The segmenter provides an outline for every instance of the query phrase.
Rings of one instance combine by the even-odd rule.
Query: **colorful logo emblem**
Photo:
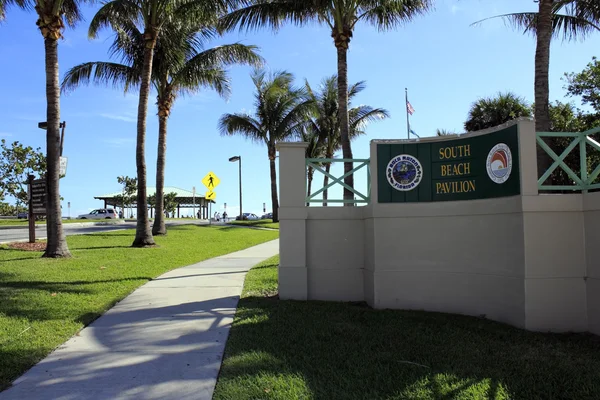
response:
[[[386,169],[386,174],[389,184],[395,189],[399,191],[408,191],[412,190],[420,184],[423,176],[423,170],[419,160],[410,155],[402,154],[396,156],[390,160]]]
[[[491,180],[498,184],[501,184],[505,182],[509,179],[512,169],[512,154],[509,147],[503,143],[499,143],[490,150],[486,161],[487,173]]]

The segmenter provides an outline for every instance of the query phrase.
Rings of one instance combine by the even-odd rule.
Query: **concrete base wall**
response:
[[[308,272],[308,299],[343,301],[364,301],[364,284],[363,271],[365,254],[364,250],[365,230],[362,208],[348,208],[323,208],[307,208],[306,230],[307,234],[306,241],[307,245],[306,264]]]
[[[285,299],[345,301],[365,301],[374,308],[414,309],[482,316],[534,331],[575,332],[589,331],[600,334],[600,200],[600,194],[575,194],[571,195],[525,196],[463,202],[406,204],[401,206],[375,204],[364,207],[305,207],[282,209],[281,242],[296,241],[281,254],[280,279],[280,296]]]
[[[595,334],[600,335],[600,193],[598,192],[584,195],[583,203],[585,226],[586,260],[587,262],[587,302],[589,330]]]
[[[379,204],[375,199],[366,207],[306,207],[304,182],[306,178],[304,155],[305,144],[287,143],[280,145],[280,178],[281,183],[279,295],[283,299],[346,301],[366,301],[371,307],[435,311],[480,316],[536,331],[571,332],[589,331],[600,335],[600,193],[557,195],[539,195],[537,188],[536,143],[532,121],[520,121],[519,128],[521,195],[483,200]],[[374,142],[371,148],[371,193],[377,193],[377,150]]]

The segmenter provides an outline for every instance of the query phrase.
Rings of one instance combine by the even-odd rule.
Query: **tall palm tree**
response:
[[[316,146],[320,148],[326,159],[332,159],[335,153],[342,148],[342,138],[338,115],[340,111],[337,81],[337,75],[323,79],[319,92],[315,93],[307,82],[306,85],[307,91],[314,104],[312,117],[308,126],[318,139]],[[352,140],[365,133],[364,129],[371,122],[388,118],[388,110],[361,105],[348,110],[349,117],[350,139]],[[366,82],[362,81],[350,86],[347,96],[351,105],[352,99],[366,88]],[[327,206],[328,191],[326,188],[323,192],[323,205]],[[330,177],[325,174],[323,186],[327,186]],[[329,173],[331,165],[328,161],[325,165],[325,171]]]
[[[71,256],[62,228],[62,212],[60,203],[59,174],[60,144],[60,99],[58,53],[58,40],[63,37],[62,33],[65,27],[65,23],[71,27],[75,26],[82,18],[79,8],[79,4],[93,0],[0,0],[0,21],[4,20],[6,7],[10,5],[15,5],[24,9],[34,9],[39,17],[36,23],[44,39],[46,84],[47,118],[46,146],[47,168],[46,178],[47,186],[46,210],[47,224],[47,245],[43,257],[50,257],[54,258]]]
[[[305,89],[293,87],[293,75],[285,71],[275,72],[269,76],[265,70],[255,69],[252,74],[252,80],[255,86],[254,116],[247,113],[224,114],[219,120],[219,129],[222,135],[229,136],[239,134],[255,142],[264,143],[267,147],[270,164],[271,193],[272,203],[273,221],[278,222],[278,210],[277,177],[275,165],[276,151],[275,146],[277,142],[284,141],[300,135],[309,115],[313,102],[307,98]]]
[[[583,38],[595,30],[599,30],[600,12],[598,11],[597,0],[537,0],[538,6],[538,11],[507,14],[491,18],[502,18],[516,29],[522,29],[524,33],[536,35],[535,72],[535,81],[534,86],[535,96],[535,128],[537,132],[548,132],[550,128],[549,95],[549,77],[550,47],[552,38],[561,36],[565,40]],[[539,175],[543,174],[550,165],[551,161],[549,156],[538,146],[537,152]]]
[[[469,111],[468,120],[464,123],[464,127],[467,132],[477,131],[497,126],[520,117],[531,117],[531,107],[524,99],[511,92],[499,93],[495,97],[481,98],[473,103]]]
[[[305,153],[305,159],[313,159],[324,158],[324,144],[319,139],[319,133],[312,129],[307,129],[306,126],[302,128],[301,136],[301,140],[308,144]],[[310,196],[312,188],[312,183],[314,175],[314,167],[309,166],[307,170],[307,197]],[[311,204],[307,203],[307,208]]]
[[[159,128],[158,142],[154,225],[152,231],[153,235],[166,235],[164,212],[164,177],[166,160],[167,124],[174,102],[179,96],[193,94],[205,87],[213,89],[223,97],[227,97],[231,91],[229,77],[225,67],[236,63],[255,65],[263,61],[256,53],[256,46],[248,46],[237,43],[209,48],[205,46],[208,39],[212,38],[216,33],[213,28],[204,28],[175,22],[164,25],[155,48],[151,83],[157,93]],[[111,51],[113,55],[119,54],[126,64],[118,64],[107,62],[91,62],[78,65],[68,71],[63,81],[63,90],[68,90],[91,81],[97,84],[110,84],[124,87],[126,91],[139,86],[142,77],[140,68],[144,59],[144,37],[135,25],[118,27]]]
[[[139,31],[143,33],[144,47],[144,56],[141,68],[141,75],[137,121],[136,162],[138,183],[137,202],[137,218],[136,235],[132,246],[137,247],[151,246],[155,244],[150,227],[147,209],[145,146],[146,122],[148,101],[150,89],[155,48],[163,26],[171,21],[181,21],[185,23],[210,25],[215,22],[217,17],[228,11],[229,7],[237,4],[236,0],[177,0],[110,0],[101,7],[91,21],[88,33],[91,38],[96,38],[101,29],[109,27],[115,32],[121,27],[139,27]]]
[[[221,29],[230,30],[239,25],[240,29],[256,29],[265,25],[277,30],[284,22],[289,21],[301,26],[314,22],[325,24],[330,28],[337,54],[338,84],[338,101],[340,108],[338,115],[341,134],[341,145],[344,159],[352,159],[352,152],[350,142],[350,126],[348,104],[347,51],[357,23],[363,21],[376,27],[380,30],[387,30],[412,20],[415,16],[425,13],[431,6],[433,0],[246,0],[250,3],[248,6],[232,12],[221,19]],[[343,180],[348,187],[353,187],[353,175],[351,174]],[[344,189],[344,199],[353,199],[354,195],[350,190]],[[353,167],[350,161],[344,164],[345,173],[350,172]]]

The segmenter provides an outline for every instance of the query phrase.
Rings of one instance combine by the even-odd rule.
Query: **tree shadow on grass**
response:
[[[86,399],[129,397],[134,392],[139,398],[149,394],[157,398],[208,398],[212,390],[212,383],[218,374],[221,357],[228,331],[228,321],[233,317],[237,296],[201,301],[185,301],[180,304],[161,306],[153,306],[134,298],[125,301],[94,322],[30,370],[10,388],[0,395],[4,399],[39,398],[58,398],[68,394],[69,398]],[[31,352],[36,355],[24,360],[18,357],[20,353],[0,348],[0,357],[3,361],[0,371],[0,390],[8,386],[13,379],[49,352],[47,348],[37,342]],[[78,347],[86,351],[77,351]]]
[[[83,323],[92,321],[86,315],[89,306],[82,306],[82,314],[73,316],[69,310],[70,303],[75,298],[69,297],[62,300],[62,296],[81,295],[81,301],[85,302],[88,295],[96,295],[105,288],[105,284],[113,286],[116,284],[140,281],[149,281],[153,278],[145,276],[115,279],[59,281],[55,282],[49,281],[14,281],[14,274],[0,273],[0,313],[8,317],[24,318],[30,321],[46,321],[69,317]],[[101,314],[95,313],[96,317]]]
[[[133,238],[135,237],[135,233],[131,233],[127,234],[123,233],[86,233],[88,234],[78,235],[76,236],[82,236],[87,237],[91,236],[96,237],[129,237]]]
[[[215,399],[225,399],[236,393],[243,398],[259,398],[261,389],[286,387],[280,376],[301,377],[307,394],[316,399],[450,399],[461,398],[484,399],[594,399],[600,391],[600,338],[586,334],[569,334],[563,335],[533,333],[483,319],[445,314],[373,309],[342,303],[279,301],[253,297],[241,299],[230,337]]]
[[[102,246],[82,247],[74,247],[70,250],[76,251],[83,250],[96,250],[109,249],[128,248],[132,248],[131,246],[123,245],[115,245],[113,246]]]

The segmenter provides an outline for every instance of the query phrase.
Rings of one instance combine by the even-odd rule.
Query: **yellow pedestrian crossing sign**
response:
[[[205,196],[206,200],[216,200],[216,192],[210,190],[206,192]]]
[[[207,188],[210,191],[214,190],[219,184],[220,182],[219,178],[212,172],[209,172],[202,180],[202,182]]]

